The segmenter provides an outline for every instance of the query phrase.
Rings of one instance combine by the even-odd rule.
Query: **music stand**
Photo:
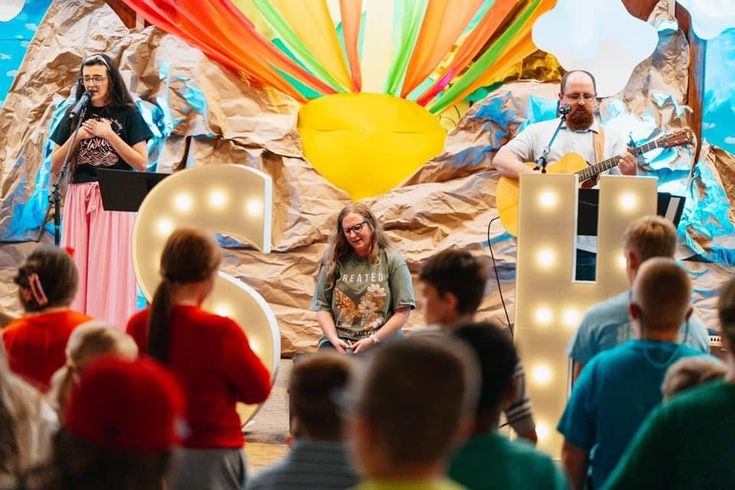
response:
[[[599,189],[578,189],[578,213],[577,234],[587,236],[597,236],[599,200]],[[669,193],[657,193],[657,214],[673,222],[674,226],[678,226],[680,220],[683,212],[685,201],[685,196],[674,195]]]
[[[107,211],[114,211],[137,212],[142,202],[151,189],[170,174],[142,172],[97,168],[96,172],[98,176],[103,208]]]

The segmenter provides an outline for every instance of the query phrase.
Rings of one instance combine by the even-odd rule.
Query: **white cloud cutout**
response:
[[[3,0],[0,3],[0,21],[5,22],[9,21],[15,18],[22,10],[27,0]]]
[[[705,101],[707,111],[714,111],[723,105],[734,105],[733,96],[735,92],[735,78],[733,72],[731,60],[735,59],[735,33],[729,31],[707,42],[705,72],[708,83],[706,84]]]
[[[15,78],[15,77],[18,73],[18,70],[10,70],[6,72],[6,74],[8,77]]]
[[[724,142],[728,144],[735,144],[735,137],[730,136],[724,138]]]
[[[713,129],[716,127],[716,123],[708,122],[702,122],[702,129]]]
[[[33,32],[35,32],[36,31],[38,27],[37,24],[33,23],[27,23],[23,26],[27,29]]]
[[[12,56],[9,55],[5,53],[0,53],[0,61],[4,61],[12,59]]]
[[[735,26],[735,0],[678,0],[679,3],[688,10],[692,20],[692,25],[695,32],[700,38],[707,40],[715,38],[725,30]]]
[[[613,95],[624,89],[634,68],[654,51],[658,42],[658,34],[654,27],[630,15],[620,0],[586,0],[583,4],[577,0],[559,0],[554,8],[540,17],[534,24],[532,34],[533,40],[538,48],[554,55],[566,70],[579,69],[590,71],[596,77],[598,94],[603,97]]]

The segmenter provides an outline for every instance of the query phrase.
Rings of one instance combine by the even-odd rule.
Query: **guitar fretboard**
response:
[[[618,165],[620,160],[620,156],[616,156],[593,165],[591,165],[574,173],[579,176],[579,181],[583,182],[596,176],[601,173],[610,169]],[[657,140],[639,146],[634,149],[634,154],[638,157],[647,152],[662,146],[661,140]]]

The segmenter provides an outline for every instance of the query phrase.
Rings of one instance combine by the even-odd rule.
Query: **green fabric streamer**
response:
[[[274,67],[284,79],[303,95],[306,99],[313,99],[324,95],[312,89],[287,73],[274,66]],[[297,56],[296,57],[280,38],[275,38],[270,41],[279,49],[297,64],[308,71],[308,69]]]
[[[307,99],[310,100],[323,96],[324,95],[314,90],[302,83],[298,80],[287,73],[277,68],[276,69],[283,79],[293,86],[297,91]]]
[[[345,42],[344,37],[343,26],[342,22],[339,22],[336,27],[335,27],[342,52],[342,54],[345,60],[346,66],[349,66],[349,62],[346,50]],[[365,30],[366,16],[364,12],[361,17],[360,24],[360,29],[358,37],[358,55],[361,60],[362,57],[363,50],[364,44],[364,34]]]
[[[470,102],[475,102],[479,101],[483,99],[488,95],[496,90],[503,85],[504,85],[504,81],[497,81],[488,86],[478,88],[463,100]]]
[[[469,69],[434,101],[429,108],[430,112],[436,114],[440,112],[445,108],[450,105],[473,83],[502,55],[531,16],[541,2],[541,0],[534,0],[523,10],[503,33],[481,56]]]
[[[283,42],[299,59],[302,65],[306,67],[313,75],[319,78],[339,93],[344,93],[349,92],[348,88],[343,86],[333,78],[317,59],[312,54],[295,33],[283,19],[273,5],[267,0],[252,0],[261,13],[263,17],[273,30],[279,35]]]
[[[400,96],[406,71],[417,40],[429,0],[403,0],[395,3],[394,45],[398,48],[386,82],[386,93],[396,96]]]

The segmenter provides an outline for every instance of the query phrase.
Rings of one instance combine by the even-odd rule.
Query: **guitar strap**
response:
[[[593,131],[593,140],[596,163],[602,162],[604,159],[604,129],[602,125],[598,125],[598,132],[594,133]]]
[[[593,132],[593,143],[594,149],[595,163],[598,163],[604,160],[604,129],[602,125],[598,125],[598,132]],[[587,188],[592,187],[597,184],[599,178],[599,174],[582,185],[582,187]]]

